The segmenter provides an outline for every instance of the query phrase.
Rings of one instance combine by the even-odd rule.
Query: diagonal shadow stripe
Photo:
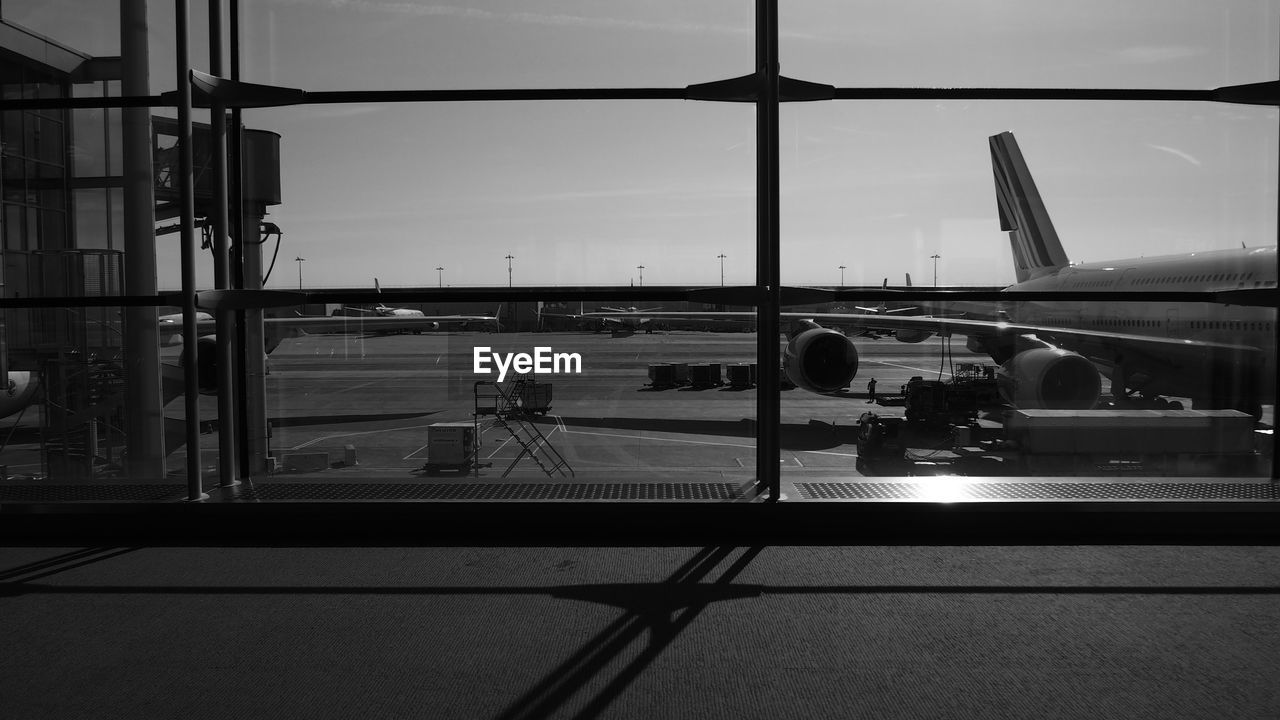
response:
[[[60,556],[18,567],[0,574],[0,594],[5,594],[7,586],[24,584],[70,570],[117,557],[141,549],[137,547],[127,548],[93,548],[64,554]]]

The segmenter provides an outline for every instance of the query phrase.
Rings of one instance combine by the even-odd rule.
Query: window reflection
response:
[[[749,479],[754,472],[755,443],[754,336],[749,322],[693,320],[554,303],[522,302],[503,312],[503,333],[491,321],[448,319],[492,314],[492,306],[397,301],[397,309],[423,309],[422,330],[373,331],[371,308],[344,306],[329,309],[346,314],[349,332],[285,339],[271,355],[267,388],[273,450],[284,480],[302,477],[403,477],[411,473],[425,478],[620,481]],[[684,302],[661,302],[662,313],[692,313]]]
[[[856,377],[844,387],[818,395],[793,391],[784,396],[784,463],[797,482],[809,471],[850,470],[867,477],[934,474],[1023,477],[1080,476],[1262,476],[1270,472],[1274,407],[1274,309],[1197,303],[1117,302],[962,303],[918,304],[890,299],[883,305],[852,312],[841,306],[792,310],[847,336],[856,354]],[[799,434],[788,444],[786,430],[806,423],[815,444],[806,446]]]
[[[1241,301],[1132,301],[1131,292],[1275,290],[1275,225],[1275,108],[1184,103],[799,103],[782,111],[782,280],[791,285],[877,288],[955,286],[1117,293],[1116,300],[945,303],[935,299],[824,302],[786,310],[783,367],[758,368],[753,309],[630,300],[592,307],[522,295],[497,307],[434,301],[423,291],[372,302],[273,311],[267,322],[270,375],[246,393],[263,403],[269,481],[448,475],[488,479],[751,479],[759,437],[778,432],[788,475],[1216,476],[1264,475],[1274,411],[1275,309]],[[755,120],[750,106],[655,102],[399,104],[395,102],[249,110],[245,196],[251,221],[286,251],[262,273],[270,286],[300,289],[451,286],[710,286],[754,280]],[[226,471],[214,458],[226,429],[216,397],[228,393],[201,355],[199,411],[187,418],[174,390],[196,350],[175,345],[176,320],[160,336],[164,392],[160,407],[130,407],[119,372],[126,348],[121,308],[77,307],[75,299],[122,293],[120,111],[28,109],[1,112],[5,299],[68,298],[66,306],[5,310],[3,359],[10,379],[3,460],[12,474],[94,481],[120,477],[125,410],[164,414],[163,467],[180,474],[194,453],[209,476]],[[245,7],[246,79],[316,89],[682,85],[741,74],[753,65],[754,39],[746,6],[638,6],[613,15],[416,8],[400,3],[315,7],[286,3]],[[1169,23],[1162,7],[1099,24],[1096,9],[1045,10],[998,4],[905,18],[895,8],[856,24],[831,9],[784,7],[782,52],[790,76],[845,85],[1213,86],[1273,77],[1275,6],[1185,8]],[[993,141],[1009,126],[1030,139],[1065,240],[1062,253],[1026,228],[1039,214],[994,166],[999,198],[991,195]],[[116,79],[76,80],[81,54],[60,47],[56,72],[39,58],[3,57],[0,82],[6,100],[118,95]],[[154,118],[153,144],[158,233],[173,231],[181,203],[175,121]],[[482,347],[491,367],[540,350],[580,357],[581,371],[491,380],[475,366]],[[208,123],[196,123],[196,223],[219,211],[212,192]],[[5,15],[56,35],[74,5],[5,2]],[[763,373],[784,379],[781,425],[757,428],[756,384]],[[110,23],[75,23],[60,40],[106,57],[119,34]],[[157,243],[160,286],[179,288],[177,243]],[[171,47],[153,55],[153,91],[172,82]],[[420,327],[389,328],[398,308],[418,312]],[[211,284],[210,257],[200,252],[197,285]],[[159,38],[173,25],[163,6],[152,19]],[[1103,257],[1137,257],[1133,263],[1099,266]],[[195,65],[206,56],[195,20]],[[114,4],[81,3],[115,19]],[[207,314],[199,344],[213,345]],[[161,431],[140,440],[157,451]]]

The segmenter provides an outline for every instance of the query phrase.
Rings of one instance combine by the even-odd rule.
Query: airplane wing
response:
[[[899,307],[895,308],[879,307],[874,307],[854,306],[858,309],[868,313],[879,314],[890,314],[916,310],[916,307]]]
[[[1056,344],[1105,347],[1121,344],[1128,346],[1142,345],[1155,349],[1193,348],[1201,351],[1212,348],[1235,351],[1260,350],[1253,346],[1105,331],[972,318],[924,316],[901,316],[819,313],[802,316],[822,325],[865,327],[890,330],[928,331],[943,336],[955,334],[978,337],[1034,336]],[[783,318],[800,319],[802,314],[782,313]]]
[[[984,339],[1032,337],[1087,355],[1101,358],[1123,351],[1140,351],[1153,356],[1195,354],[1203,355],[1207,351],[1242,353],[1261,356],[1261,350],[1255,346],[1055,326],[947,316],[912,316],[881,314],[821,313],[781,312],[779,317],[784,321],[810,321],[824,327],[901,331],[936,334],[941,336],[960,335]],[[662,319],[755,320],[756,313],[748,311],[669,311],[643,314],[645,318]],[[640,317],[639,313],[615,313],[613,317]]]

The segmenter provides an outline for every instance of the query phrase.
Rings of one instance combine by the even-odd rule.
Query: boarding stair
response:
[[[479,433],[479,418],[486,415],[493,415],[493,424],[505,429],[521,447],[521,451],[501,476],[506,478],[519,462],[527,456],[531,458],[548,477],[574,477],[574,472],[567,461],[554,447],[535,424],[530,422],[531,410],[526,408],[524,399],[535,394],[530,392],[536,381],[530,378],[528,373],[515,373],[511,380],[497,383],[477,382],[474,387],[477,437]],[[492,392],[481,392],[482,385],[492,388]]]

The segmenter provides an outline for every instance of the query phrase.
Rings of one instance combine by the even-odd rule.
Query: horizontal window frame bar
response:
[[[384,288],[380,291],[328,289],[274,291],[289,296],[291,304],[416,302],[420,303],[513,302],[549,301],[636,302],[677,301],[746,306],[758,306],[769,289],[755,286],[682,287],[678,286],[632,287],[600,287],[526,286],[514,288],[473,287],[430,288]],[[883,289],[831,289],[785,286],[781,288],[781,307],[846,301],[883,300],[950,302],[1188,302],[1280,308],[1280,290],[1273,288],[1214,291],[1044,291],[1012,292],[993,290],[937,289],[887,290]],[[183,305],[183,294],[177,291],[143,296],[77,296],[0,298],[0,309],[29,309],[70,307],[159,307]]]
[[[808,102],[818,100],[1012,100],[1218,102],[1237,104],[1280,105],[1280,80],[1208,89],[1142,88],[979,88],[829,87],[831,93],[818,96],[779,97],[779,102]],[[540,88],[418,90],[312,91],[256,85],[265,92],[279,91],[281,97],[258,103],[244,103],[243,107],[265,107],[291,105],[448,102],[600,100],[682,100],[699,99],[695,86],[658,88]],[[67,98],[41,98],[9,100],[0,105],[2,111],[146,107],[177,108],[177,93],[170,92],[159,95]],[[196,107],[210,107],[210,96],[197,92],[193,100]],[[755,101],[743,96],[718,100],[733,102]]]

